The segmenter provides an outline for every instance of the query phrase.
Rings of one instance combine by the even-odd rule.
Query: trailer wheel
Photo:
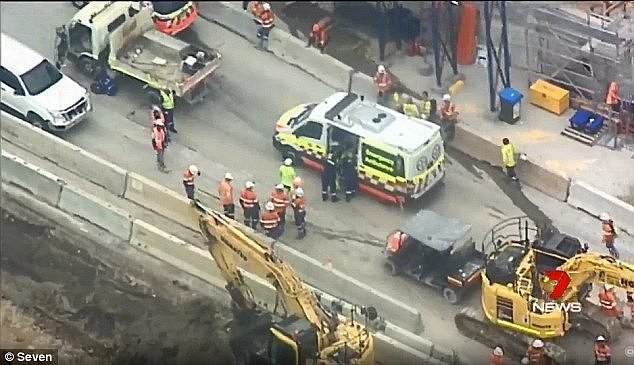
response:
[[[80,58],[78,64],[80,69],[83,73],[91,78],[95,76],[98,67],[96,61],[88,57],[85,56]]]
[[[397,267],[394,262],[387,260],[386,260],[383,265],[389,275],[393,276],[397,276],[399,273],[399,271]]]
[[[457,304],[460,300],[460,295],[453,288],[449,287],[444,287],[442,290],[443,297],[450,303],[453,304]]]

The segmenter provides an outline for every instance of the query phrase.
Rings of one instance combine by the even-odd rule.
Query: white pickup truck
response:
[[[61,72],[49,61],[23,44],[2,32],[1,39],[1,67],[0,71],[1,103],[2,110],[6,112],[29,122],[36,127],[51,131],[65,131],[85,119],[91,109],[90,99],[87,90]]]

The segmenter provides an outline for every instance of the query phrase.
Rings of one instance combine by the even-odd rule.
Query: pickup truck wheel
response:
[[[47,122],[38,115],[33,113],[28,113],[27,118],[28,122],[35,127],[44,130],[48,129],[47,128]]]
[[[452,304],[456,304],[458,303],[460,299],[460,295],[453,288],[449,287],[444,287],[442,290],[443,297],[450,303]]]
[[[397,267],[393,262],[389,261],[385,261],[383,266],[389,275],[393,276],[397,276],[399,273],[399,271]]]
[[[86,75],[92,78],[96,73],[97,65],[96,66],[96,61],[87,57],[83,57],[79,60],[78,64],[81,71]]]

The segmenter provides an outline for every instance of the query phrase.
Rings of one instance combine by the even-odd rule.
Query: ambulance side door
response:
[[[302,149],[306,157],[313,159],[317,159],[317,155],[325,155],[326,137],[325,129],[323,124],[315,121],[308,120],[303,125],[296,129],[293,133],[297,138],[297,143],[299,148]]]

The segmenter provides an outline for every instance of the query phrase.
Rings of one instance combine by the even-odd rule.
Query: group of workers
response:
[[[345,190],[345,198],[346,202],[350,202],[357,192],[359,187],[358,172],[356,166],[356,156],[352,153],[342,153],[344,154],[329,153],[325,162],[324,168],[321,174],[322,196],[322,201],[338,202],[340,199],[337,194],[338,176],[340,176]]]
[[[551,364],[551,360],[546,351],[544,342],[540,339],[535,339],[528,348],[520,364],[529,365],[547,365]],[[612,365],[612,360],[611,349],[605,337],[600,334],[596,339],[594,345],[594,353],[595,365]],[[494,349],[492,354],[490,357],[490,365],[505,365],[509,363],[504,356],[504,350],[499,346]]]
[[[440,110],[440,118],[438,118],[436,100],[430,97],[428,92],[424,90],[420,104],[422,112],[417,104],[413,100],[411,96],[405,94],[399,95],[397,92],[393,93],[395,105],[396,109],[405,115],[424,119],[439,124],[445,141],[450,141],[454,139],[459,113],[451,99],[451,95],[447,94],[443,95],[443,101]],[[392,77],[384,65],[379,65],[373,80],[377,89],[377,103],[384,106],[388,105],[388,95],[392,94],[393,86],[393,81]]]
[[[303,187],[303,182],[301,178],[293,174],[288,181],[289,175],[280,168],[280,174],[283,182],[276,185],[264,204],[264,212],[260,213],[260,200],[255,190],[255,182],[246,180],[244,189],[240,192],[239,203],[243,210],[244,224],[256,231],[259,223],[268,237],[278,239],[284,232],[287,208],[291,205],[294,215],[294,222],[298,231],[297,239],[303,239],[306,235],[306,216],[307,202]],[[227,172],[218,187],[218,196],[225,215],[231,219],[235,219],[235,196],[232,183],[234,179],[231,173]],[[196,165],[191,165],[183,172],[183,183],[187,198],[193,201],[197,201],[195,194],[195,179],[202,174]],[[291,167],[289,163],[282,167]]]

